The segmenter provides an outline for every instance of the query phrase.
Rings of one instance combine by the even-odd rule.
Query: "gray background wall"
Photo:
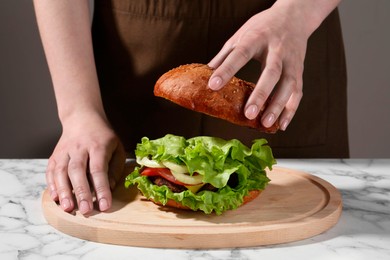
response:
[[[38,33],[31,0],[27,0],[0,1],[0,158],[48,158],[60,134],[61,130],[57,114],[51,82]],[[358,158],[390,158],[390,119],[389,112],[390,92],[390,52],[388,48],[390,44],[390,17],[388,13],[390,9],[390,0],[344,0],[340,6],[340,12],[342,21],[348,68],[349,96],[349,122],[351,157]]]

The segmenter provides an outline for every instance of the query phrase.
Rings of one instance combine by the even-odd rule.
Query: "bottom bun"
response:
[[[260,190],[253,190],[248,192],[250,193],[242,199],[244,200],[242,205],[243,205],[253,200],[259,196],[262,191]]]
[[[182,204],[171,199],[167,201],[168,202],[164,205],[151,199],[149,199],[153,202],[158,205],[163,206],[181,209],[188,210],[192,210],[188,207],[183,205]],[[253,200],[259,196],[262,191],[260,190],[253,190],[248,192],[250,193],[243,198],[243,203],[241,206]]]

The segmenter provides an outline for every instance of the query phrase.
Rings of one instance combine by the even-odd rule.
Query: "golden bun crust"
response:
[[[220,90],[216,91],[211,90],[208,86],[208,82],[213,70],[207,65],[194,63],[180,66],[169,71],[162,75],[155,84],[154,91],[154,96],[162,97],[188,109],[203,113],[215,117],[226,120],[232,123],[239,125],[257,129],[263,132],[274,133],[280,128],[277,122],[269,128],[265,128],[260,121],[263,109],[260,112],[258,117],[252,120],[247,119],[244,114],[244,107],[255,86],[253,83],[234,77]]]
[[[182,204],[170,199],[165,205],[162,205],[162,204],[151,199],[150,199],[152,202],[158,205],[163,206],[175,208],[187,210],[191,210],[191,209],[183,205]],[[259,196],[261,192],[261,190],[251,190],[253,191],[249,191],[249,194],[243,198],[243,203],[241,206],[253,200]]]

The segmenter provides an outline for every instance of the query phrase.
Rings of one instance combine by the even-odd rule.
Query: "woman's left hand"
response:
[[[302,78],[307,41],[311,33],[307,28],[305,19],[300,12],[299,8],[291,8],[291,6],[275,6],[252,17],[227,41],[219,53],[210,61],[209,66],[215,69],[208,86],[214,90],[220,89],[251,59],[258,60],[262,66],[262,70],[255,88],[248,100],[244,109],[245,116],[249,119],[255,119],[263,107],[267,99],[270,98],[270,102],[263,112],[261,120],[264,127],[271,127],[278,119],[281,130],[285,130],[292,119],[298,107],[302,97]]]

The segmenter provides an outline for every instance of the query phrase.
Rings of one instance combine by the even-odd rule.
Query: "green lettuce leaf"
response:
[[[150,198],[165,205],[170,198],[194,210],[201,210],[208,214],[214,211],[217,215],[225,211],[239,207],[243,202],[243,197],[247,195],[250,190],[263,190],[270,180],[266,175],[265,168],[271,169],[276,162],[273,156],[271,148],[267,144],[265,139],[255,139],[250,149],[238,140],[234,139],[228,141],[220,138],[204,136],[199,136],[186,140],[183,136],[167,135],[163,137],[155,140],[150,140],[146,137],[142,138],[141,143],[137,145],[135,153],[138,158],[147,157],[158,162],[165,161],[170,161],[179,164],[184,164],[188,167],[190,174],[197,172],[203,176],[203,182],[209,183],[218,188],[218,192],[205,191],[201,191],[195,194],[188,190],[178,193],[173,193],[168,187],[155,185],[146,177],[140,175],[140,168],[138,167],[127,177],[125,184],[127,188],[131,185],[136,185],[146,198]],[[228,184],[229,179],[233,172],[237,174],[238,183],[231,187]]]

